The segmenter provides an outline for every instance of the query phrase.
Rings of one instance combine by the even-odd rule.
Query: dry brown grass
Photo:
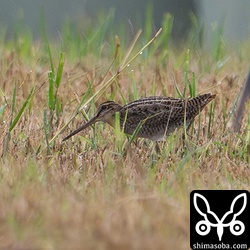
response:
[[[44,52],[35,45],[24,59],[14,48],[2,50],[0,79],[2,92],[1,103],[7,105],[0,119],[2,137],[0,147],[3,152],[11,114],[11,101],[15,78],[17,85],[16,113],[33,87],[37,88],[34,96],[16,126],[12,131],[8,150],[0,163],[0,249],[189,249],[189,194],[194,189],[250,189],[249,151],[249,143],[249,113],[245,114],[241,134],[235,134],[227,128],[228,122],[227,117],[244,82],[249,65],[248,50],[240,57],[231,51],[226,57],[227,61],[222,68],[216,70],[216,63],[206,54],[198,56],[191,50],[190,71],[195,73],[198,92],[211,92],[218,93],[214,103],[214,117],[209,135],[208,128],[210,105],[200,115],[200,126],[197,118],[191,131],[192,137],[183,145],[181,130],[175,133],[165,142],[161,144],[162,156],[156,156],[151,150],[152,145],[144,140],[139,140],[136,145],[132,144],[126,156],[122,157],[118,139],[116,139],[111,128],[102,124],[97,124],[94,131],[90,128],[65,143],[61,143],[61,139],[85,119],[79,114],[64,132],[58,136],[51,146],[50,154],[47,154],[43,125],[43,110],[49,111],[46,103],[48,87],[48,78],[47,73],[50,69],[46,60],[39,60]],[[183,53],[170,52],[168,56],[160,66],[156,56],[144,61],[140,57],[123,73],[117,78],[117,85],[113,84],[96,103],[112,98],[122,103],[120,91],[128,102],[137,96],[160,95],[176,96],[175,83],[183,90]],[[87,91],[87,83],[91,84],[93,94],[98,88],[109,62],[109,58],[95,58],[88,56],[80,62],[68,62],[66,53],[66,63],[58,95],[62,105],[62,113],[53,119],[50,138],[70,119],[82,95]],[[94,107],[93,102],[88,115],[93,115]],[[221,84],[210,90],[206,90],[216,85],[221,80]],[[108,77],[115,73],[111,71]]]

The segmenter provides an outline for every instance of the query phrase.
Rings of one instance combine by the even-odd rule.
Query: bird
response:
[[[185,123],[187,128],[191,125],[197,115],[203,110],[205,106],[215,98],[216,94],[207,93],[191,98],[178,98],[159,96],[155,96],[145,97],[131,102],[123,106],[114,101],[107,101],[99,105],[99,106],[94,117],[64,138],[63,141],[67,140],[79,132],[100,121],[106,123],[115,128],[116,120],[116,113],[119,113],[117,117],[119,117],[121,130],[126,134],[131,135],[137,132],[136,137],[149,139],[156,142],[163,140],[176,129],[182,127]]]

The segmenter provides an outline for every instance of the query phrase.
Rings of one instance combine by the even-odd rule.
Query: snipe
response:
[[[119,113],[121,129],[127,134],[132,134],[137,130],[137,137],[151,139],[149,140],[158,141],[162,140],[176,129],[184,125],[185,121],[187,127],[192,123],[194,119],[210,101],[214,99],[216,95],[210,94],[211,93],[198,96],[194,98],[184,99],[156,96],[144,98],[134,101],[123,106],[113,101],[108,101],[100,104],[94,117],[82,126],[63,139],[64,141],[93,124],[99,121],[102,121],[107,123],[113,127],[115,126],[115,115],[117,111]]]

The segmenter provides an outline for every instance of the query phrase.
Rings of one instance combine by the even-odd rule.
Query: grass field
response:
[[[250,189],[250,171],[249,167],[250,151],[250,126],[249,103],[243,119],[241,132],[236,134],[230,128],[235,106],[249,69],[250,51],[249,40],[231,48],[230,43],[221,39],[222,34],[215,34],[210,52],[196,40],[196,26],[180,50],[175,48],[170,38],[172,18],[168,15],[163,24],[163,29],[156,39],[143,50],[142,49],[155,34],[147,27],[130,47],[123,41],[124,33],[118,35],[121,41],[108,31],[109,19],[98,29],[87,30],[84,35],[71,32],[70,26],[65,26],[61,43],[44,40],[36,43],[28,33],[19,34],[14,38],[6,41],[3,34],[0,40],[1,55],[0,94],[1,101],[0,112],[1,135],[0,184],[0,249],[189,249],[189,195],[193,189]],[[161,155],[155,155],[151,141],[139,139],[129,147],[125,156],[124,151],[127,140],[125,136],[106,125],[99,123],[62,143],[63,138],[94,114],[97,104],[107,100],[114,100],[123,104],[144,96],[157,95],[180,97],[194,96],[206,92],[217,93],[215,100],[208,105],[196,119],[185,141],[183,141],[183,129],[176,131],[164,142],[160,143]]]

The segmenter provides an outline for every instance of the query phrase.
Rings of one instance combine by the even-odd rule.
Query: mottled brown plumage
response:
[[[99,121],[105,122],[109,124],[113,127],[115,126],[115,113],[119,111],[121,129],[127,134],[133,134],[136,129],[138,129],[137,137],[146,138],[155,141],[162,140],[176,129],[184,125],[185,119],[187,128],[192,123],[194,119],[203,109],[209,102],[215,98],[215,95],[209,94],[204,94],[194,98],[182,99],[156,96],[144,98],[134,101],[123,106],[113,101],[104,102],[99,106],[95,116],[82,126],[63,139],[63,142],[82,130]]]

